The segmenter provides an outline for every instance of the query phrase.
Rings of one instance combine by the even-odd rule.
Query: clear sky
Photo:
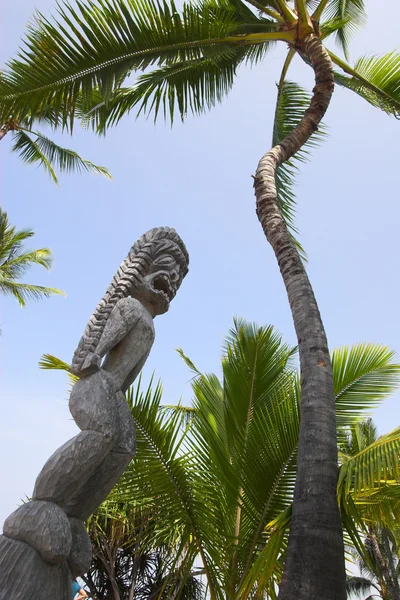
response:
[[[1,141],[1,204],[17,228],[31,227],[37,232],[30,247],[50,247],[55,255],[53,270],[31,269],[28,282],[63,288],[68,298],[55,297],[21,310],[13,299],[0,298],[1,397],[0,476],[3,491],[0,497],[0,524],[25,495],[31,495],[36,475],[50,454],[78,431],[67,410],[68,385],[64,374],[39,371],[38,361],[43,353],[51,353],[69,362],[87,321],[133,242],[150,227],[162,225],[174,226],[186,243],[191,257],[191,269],[168,313],[156,319],[156,341],[143,373],[146,383],[153,371],[163,380],[165,402],[190,401],[190,374],[174,349],[182,347],[202,371],[219,371],[220,347],[235,315],[263,324],[273,324],[292,345],[296,341],[284,288],[271,250],[263,236],[256,215],[251,176],[261,155],[269,148],[277,81],[285,48],[276,47],[256,69],[241,68],[231,95],[210,113],[171,127],[140,118],[127,118],[103,140],[77,128],[72,140],[65,137],[63,143],[112,171],[113,181],[90,175],[61,176],[59,188],[40,170],[23,165],[16,155],[9,152],[9,139]],[[398,251],[399,209],[398,192],[400,123],[346,90],[337,89],[325,120],[331,136],[303,169],[297,185],[299,205],[298,223],[309,258],[308,271],[318,299],[331,347],[363,341],[381,342],[400,352]],[[370,24],[354,40],[350,61],[365,53],[385,53],[399,46],[398,27],[400,6],[397,0],[385,0],[384,7],[391,16],[388,24],[379,13],[383,2],[369,1]],[[35,7],[48,15],[54,0],[18,0],[3,7],[1,63],[15,53],[26,24]],[[380,433],[388,432],[400,423],[399,394],[383,404],[374,415]],[[289,72],[289,78],[312,88],[311,71],[297,60]]]

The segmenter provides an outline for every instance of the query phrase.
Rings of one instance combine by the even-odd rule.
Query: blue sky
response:
[[[65,289],[68,298],[55,297],[22,310],[9,298],[0,298],[1,398],[0,476],[4,491],[0,498],[0,523],[33,488],[35,478],[49,454],[77,432],[67,407],[68,387],[64,374],[39,371],[38,361],[43,353],[52,353],[69,362],[89,316],[133,242],[147,229],[160,225],[174,226],[186,243],[191,257],[190,271],[168,313],[156,319],[156,341],[143,373],[146,383],[153,371],[163,380],[165,402],[190,401],[190,374],[174,349],[182,347],[202,371],[218,371],[221,345],[235,315],[263,324],[274,324],[288,342],[295,344],[295,336],[284,288],[271,250],[263,236],[256,216],[251,176],[261,155],[269,149],[276,88],[285,48],[276,47],[256,69],[242,68],[230,96],[211,112],[171,127],[140,118],[128,117],[102,140],[78,128],[73,137],[62,142],[91,160],[111,169],[113,181],[89,175],[61,176],[58,188],[41,170],[23,165],[16,155],[10,154],[7,137],[1,144],[2,205],[17,228],[31,227],[36,231],[31,247],[50,246],[54,255],[53,270],[31,269],[29,282]],[[381,342],[400,352],[398,252],[399,205],[398,200],[398,144],[400,124],[345,90],[337,89],[325,120],[331,135],[298,177],[298,224],[309,259],[308,271],[321,309],[331,348],[363,341]],[[354,40],[350,60],[367,53],[386,53],[400,44],[395,24],[400,20],[400,5],[394,0],[386,0],[385,7],[391,14],[392,31],[379,14],[380,1],[369,1],[370,24]],[[19,0],[3,7],[2,63],[15,52],[26,23],[35,7],[49,15],[53,0]],[[395,395],[373,414],[380,433],[388,432],[400,423],[399,395]],[[290,79],[312,88],[311,72],[297,60],[289,72]]]

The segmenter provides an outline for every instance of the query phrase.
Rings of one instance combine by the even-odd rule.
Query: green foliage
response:
[[[49,138],[37,132],[27,131],[20,129],[13,132],[13,145],[12,150],[18,153],[24,163],[31,164],[37,163],[43,167],[55,183],[59,183],[54,168],[58,168],[62,172],[92,172],[111,178],[110,174],[106,168],[95,165],[89,161],[82,158],[75,152],[69,149],[64,148],[56,144]],[[34,138],[30,134],[33,134]]]
[[[383,399],[389,397],[398,388],[399,380],[399,372],[398,365],[393,363],[394,353],[388,348],[379,344],[360,344],[350,347],[337,348],[332,354],[332,362],[337,411],[337,421],[339,432],[358,420],[369,416],[372,410],[378,406]]]
[[[137,113],[153,114],[155,121],[161,112],[165,120],[169,119],[173,125],[175,112],[177,109],[183,122],[189,111],[195,114],[199,114],[212,107],[224,97],[231,90],[237,67],[244,58],[244,53],[240,50],[230,50],[224,55],[209,58],[203,57],[182,62],[175,62],[139,76],[133,86],[117,90],[108,103],[103,102],[88,115],[88,119],[99,133],[105,133],[108,127],[115,125],[127,114],[137,107]]]
[[[39,162],[55,180],[53,160],[63,170],[89,170],[108,175],[106,170],[78,157],[74,152],[59,147],[39,133],[31,137],[23,126],[44,120],[54,128],[72,129],[76,118],[102,135],[132,111],[173,121],[177,111],[183,121],[189,112],[199,114],[221,102],[232,86],[240,64],[260,62],[277,40],[287,41],[274,2],[263,3],[269,13],[263,12],[261,3],[249,2],[260,9],[256,15],[242,0],[201,0],[184,4],[179,10],[172,0],[161,2],[157,0],[77,0],[74,4],[60,3],[55,17],[48,19],[37,12],[17,57],[9,62],[0,79],[0,123],[20,123],[14,147],[26,162]],[[380,58],[361,58],[354,69],[339,59],[335,61],[350,77],[337,73],[336,82],[350,89],[388,113],[398,115],[400,107],[400,71],[399,54],[392,53]],[[321,18],[320,31],[322,40],[334,34],[346,55],[350,37],[365,21],[364,0],[309,0],[306,6]],[[273,138],[276,143],[300,121],[311,98],[301,87],[285,79],[288,65],[284,65],[285,74],[279,84]],[[295,236],[293,181],[300,161],[306,160],[306,148],[278,171],[276,177],[279,204],[287,223]],[[310,141],[309,146],[320,143],[322,128]],[[126,82],[133,73],[138,74],[134,83]],[[294,240],[303,256],[304,252],[299,243]]]
[[[24,251],[23,247],[25,240],[33,236],[34,232],[28,229],[17,231],[15,227],[10,224],[6,213],[0,209],[0,293],[13,296],[23,308],[29,300],[39,300],[43,298],[47,298],[54,294],[65,295],[65,293],[60,290],[53,288],[23,283],[19,281],[33,264],[42,265],[46,270],[50,269],[52,259],[51,252],[48,248],[43,248],[31,251]]]
[[[146,600],[150,598],[168,599],[177,596],[183,600],[204,600],[204,586],[196,577],[195,568],[186,573],[186,552],[180,547],[179,536],[169,544],[157,544],[157,514],[154,506],[144,506],[133,501],[126,502],[106,500],[90,518],[87,525],[93,548],[93,557],[91,567],[83,578],[92,596],[104,598],[113,595],[113,584],[118,588],[121,598],[128,598],[131,593],[136,600]]]
[[[0,97],[2,101],[0,120],[5,120],[24,111],[28,98],[31,112],[39,115],[47,110],[48,105],[66,121],[73,118],[76,104],[81,93],[89,102],[94,88],[98,88],[105,101],[109,100],[112,93],[133,70],[143,70],[156,63],[160,66],[168,66],[173,62],[194,61],[204,57],[216,57],[228,48],[223,39],[234,33],[242,33],[241,27],[246,16],[256,22],[255,26],[266,21],[258,19],[238,0],[234,3],[206,1],[197,5],[186,3],[180,13],[173,2],[162,4],[152,0],[94,0],[86,3],[77,1],[75,6],[67,4],[58,7],[58,17],[50,20],[38,13],[28,32],[24,48],[19,52],[18,57],[9,63],[9,69],[0,82]]]
[[[201,557],[215,598],[247,598],[258,590],[270,590],[280,581],[283,556],[285,552],[296,471],[300,389],[298,377],[291,364],[293,350],[285,345],[271,327],[260,328],[237,320],[226,342],[222,360],[222,382],[214,375],[203,375],[190,360],[184,357],[195,376],[193,383],[194,397],[189,419],[184,419],[185,407],[160,412],[161,390],[152,397],[129,394],[133,414],[138,428],[138,454],[115,493],[117,497],[156,498],[160,530],[167,538],[177,527],[186,543],[191,536],[197,552]],[[369,344],[338,350],[334,354],[335,381],[343,451],[352,427],[399,385],[400,367],[392,362],[393,356],[387,349]],[[347,485],[345,494],[339,491],[347,537],[360,540],[352,510],[357,503],[356,517],[360,519],[359,490],[361,485],[363,498],[375,512],[392,509],[398,499],[376,495],[379,488],[364,467],[357,453],[354,457],[354,467],[350,470],[348,461],[343,463],[341,479]],[[362,390],[366,390],[365,399],[360,401]],[[368,392],[368,381],[372,389]]]
[[[195,556],[201,559],[212,599],[246,599],[257,593],[274,594],[274,586],[280,582],[287,541],[296,472],[300,398],[299,376],[293,365],[295,351],[284,343],[272,327],[259,327],[237,319],[224,345],[222,360],[222,380],[213,374],[203,374],[183,352],[179,352],[193,374],[193,406],[162,406],[162,386],[150,384],[147,391],[140,390],[140,382],[128,391],[127,398],[136,426],[138,454],[109,498],[110,502],[139,508],[152,514],[149,538],[158,547],[185,548],[185,552],[176,551],[182,569],[190,574]],[[396,390],[400,383],[400,365],[394,362],[394,354],[385,347],[372,344],[360,344],[336,350],[332,355],[337,409],[341,467],[339,473],[338,494],[346,540],[362,552],[362,532],[371,517],[386,525],[399,515],[400,481],[395,465],[400,456],[400,429],[376,440],[372,426],[364,422],[370,411]],[[65,369],[67,365],[49,356],[43,367]]]
[[[75,375],[69,372],[70,366],[69,364],[54,356],[49,354],[43,354],[39,362],[39,368],[46,370],[63,370],[67,372],[70,383],[73,385],[79,378]]]
[[[354,69],[348,68],[346,72],[351,73],[353,77],[348,77],[339,73],[335,74],[336,83],[353,91],[365,99],[374,106],[397,118],[400,118],[400,53],[391,52],[381,57],[374,56],[370,57],[361,57],[355,64]]]
[[[325,34],[329,27],[330,33],[334,34],[336,41],[343,51],[346,58],[348,58],[348,54],[349,44],[353,35],[361,28],[365,25],[366,21],[365,5],[364,0],[329,0],[323,14],[324,21],[329,23],[328,27],[325,24]]]
[[[347,430],[347,440],[341,442],[339,458],[341,463],[338,484],[338,496],[339,502],[351,495],[353,502],[352,508],[353,514],[359,522],[364,516],[386,527],[394,527],[400,515],[400,473],[399,468],[400,446],[400,427],[378,439],[371,420],[353,423]]]

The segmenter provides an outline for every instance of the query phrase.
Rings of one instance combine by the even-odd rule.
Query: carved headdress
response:
[[[127,257],[121,264],[111,283],[88,322],[83,335],[74,354],[71,366],[71,372],[78,375],[88,354],[95,352],[107,321],[114,307],[119,300],[130,295],[136,283],[139,283],[148,272],[155,257],[162,253],[172,253],[180,267],[180,280],[176,286],[177,290],[188,270],[189,258],[187,250],[181,238],[174,229],[166,227],[160,227],[152,229],[139,238],[131,248]]]

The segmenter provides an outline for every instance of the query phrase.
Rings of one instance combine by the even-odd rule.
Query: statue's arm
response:
[[[112,311],[104,329],[95,353],[102,357],[120,342],[133,328],[137,323],[140,318],[140,314],[137,305],[137,301],[129,297],[119,300]]]
[[[138,310],[137,301],[129,297],[119,300],[113,309],[108,319],[98,344],[94,353],[88,353],[82,366],[82,372],[90,373],[100,367],[102,358],[124,338],[132,329],[136,325],[140,318],[140,314]]]

